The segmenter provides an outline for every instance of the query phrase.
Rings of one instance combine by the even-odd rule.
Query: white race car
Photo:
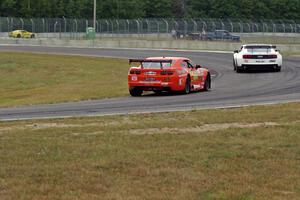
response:
[[[282,62],[282,56],[276,48],[276,46],[263,44],[245,44],[247,45],[242,45],[240,50],[238,50],[234,51],[233,58],[233,62],[234,70],[238,73],[248,69],[257,69],[255,70],[264,69],[271,69],[278,72],[281,70]]]

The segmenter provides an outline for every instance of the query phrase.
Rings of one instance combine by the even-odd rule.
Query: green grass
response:
[[[144,199],[244,199],[300,199],[300,103],[272,106],[261,106],[245,108],[151,114],[65,119],[10,122],[0,122],[0,200],[21,199],[27,200],[44,199]]]
[[[84,100],[123,96],[128,94],[127,87],[127,73],[129,68],[127,60],[104,58],[92,58],[73,56],[67,56],[49,55],[22,53],[0,53],[0,107],[4,107],[35,104],[54,103],[60,102]]]

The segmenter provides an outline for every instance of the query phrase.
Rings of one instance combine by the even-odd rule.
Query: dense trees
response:
[[[168,18],[172,17],[177,18],[188,17],[199,18],[197,17],[218,18],[237,18],[258,19],[262,18],[267,19],[300,19],[300,0],[97,0],[97,13],[99,18]],[[92,18],[93,0],[0,0],[0,16],[21,17],[57,17],[78,18]]]

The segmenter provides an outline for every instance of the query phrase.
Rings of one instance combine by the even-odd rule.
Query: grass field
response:
[[[261,199],[300,199],[300,103],[272,106],[263,106],[235,109],[210,110],[170,113],[115,116],[88,118],[10,122],[0,122],[0,200],[22,199],[26,200],[85,199],[113,199],[117,200],[128,199],[230,199],[242,200]]]
[[[24,105],[50,103],[73,101],[111,97],[115,97],[128,95],[127,84],[127,73],[129,68],[127,60],[103,58],[98,58],[67,56],[47,55],[23,53],[0,53],[0,107],[4,107]]]

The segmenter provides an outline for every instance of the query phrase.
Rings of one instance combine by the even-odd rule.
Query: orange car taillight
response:
[[[130,74],[137,74],[137,75],[141,74],[141,71],[139,70],[130,70]]]
[[[172,71],[161,71],[161,73],[159,74],[164,75],[173,75],[175,73]]]

